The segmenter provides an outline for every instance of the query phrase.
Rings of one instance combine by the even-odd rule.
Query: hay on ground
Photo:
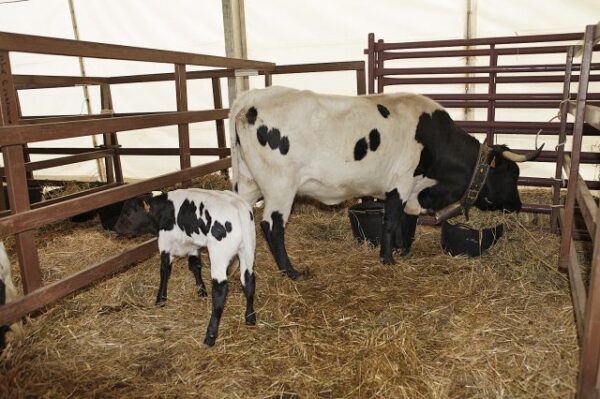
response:
[[[481,258],[452,258],[441,253],[438,228],[419,225],[411,254],[403,258],[396,254],[396,266],[384,266],[379,262],[377,249],[353,240],[345,207],[319,207],[311,203],[297,203],[286,231],[287,250],[296,267],[308,274],[305,280],[293,282],[278,273],[262,235],[257,227],[257,327],[244,325],[244,300],[235,261],[230,272],[230,290],[216,346],[209,350],[201,344],[210,313],[210,300],[196,297],[193,279],[183,258],[174,263],[167,306],[158,309],[153,305],[158,282],[158,255],[116,276],[55,304],[25,324],[26,339],[13,343],[0,358],[0,397],[122,397],[291,398],[366,398],[377,397],[400,398],[564,398],[574,394],[578,361],[578,347],[567,278],[556,270],[558,239],[546,231],[544,217],[493,215],[507,223],[507,234]],[[37,237],[44,280],[50,282],[134,245],[138,241],[119,238],[102,230],[97,220],[78,225],[65,221],[40,230]],[[220,179],[222,186],[206,183],[212,188],[229,186],[223,178],[215,174],[208,179]],[[472,210],[472,223],[488,216]],[[203,279],[211,281],[206,266]],[[13,243],[9,241],[9,252],[14,255]],[[206,265],[208,258],[204,252],[201,258]]]

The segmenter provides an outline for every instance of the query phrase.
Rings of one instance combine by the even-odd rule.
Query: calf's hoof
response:
[[[256,315],[255,313],[251,313],[251,314],[245,316],[245,321],[246,325],[255,326],[256,324]]]
[[[410,248],[399,248],[400,254],[400,256],[405,256],[409,255],[410,251]]]
[[[215,344],[216,340],[216,336],[212,335],[207,335],[205,338],[203,343],[208,347],[213,347]]]
[[[292,269],[291,268],[283,271],[291,280],[298,280],[302,279],[303,275],[303,273],[296,271],[298,270]]]
[[[164,307],[166,304],[167,298],[165,297],[157,297],[155,304],[158,307]]]
[[[202,297],[206,297],[208,296],[206,288],[203,286],[197,286],[197,290],[198,296],[202,298]]]

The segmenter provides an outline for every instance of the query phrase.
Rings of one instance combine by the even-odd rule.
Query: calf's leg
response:
[[[224,308],[228,291],[227,268],[233,256],[232,249],[224,245],[217,245],[209,246],[209,255],[211,263],[212,293],[212,311],[204,341],[204,344],[208,346],[214,346],[218,333],[219,325]]]
[[[157,294],[156,305],[164,305],[167,299],[167,286],[171,271],[172,258],[169,252],[161,251],[160,280],[159,289]]]
[[[194,255],[188,255],[188,266],[189,270],[193,273],[195,279],[196,287],[197,292],[200,297],[207,297],[207,291],[201,275],[201,262],[199,252]]]
[[[255,280],[255,276],[253,270],[254,249],[250,250],[244,251],[239,251],[238,255],[240,262],[240,274],[241,282],[246,299],[245,321],[247,325],[256,325],[256,316],[254,308]]]

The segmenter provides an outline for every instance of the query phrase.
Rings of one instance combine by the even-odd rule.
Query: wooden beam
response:
[[[63,39],[49,37],[0,32],[0,49],[7,51],[72,56],[78,56],[94,58],[152,62],[173,64],[178,63],[192,65],[239,69],[244,68],[266,70],[270,70],[274,67],[274,63],[200,54],[153,49],[75,40]]]
[[[110,131],[125,131],[177,124],[210,121],[220,118],[227,118],[229,109],[221,110],[174,112],[137,116],[116,117],[107,119],[102,119],[28,125],[23,125],[0,127],[0,146],[4,146],[59,139],[78,137]]]

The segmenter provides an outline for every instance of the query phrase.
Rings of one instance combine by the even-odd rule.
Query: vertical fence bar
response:
[[[565,71],[565,76],[563,88],[563,100],[560,106],[560,119],[561,121],[558,140],[555,179],[552,185],[553,192],[551,216],[551,230],[554,234],[558,232],[558,224],[560,212],[559,206],[560,204],[560,195],[562,184],[562,169],[564,161],[564,157],[566,141],[566,130],[568,110],[568,104],[567,102],[570,98],[570,86],[572,75],[573,52],[573,48],[569,47],[566,58]]]
[[[100,88],[101,90],[101,112],[104,114],[112,114],[113,111],[110,96],[110,92],[108,84],[102,84]],[[104,157],[105,163],[106,177],[107,183],[113,183],[115,180],[114,159],[116,156],[116,150],[111,157]],[[103,135],[103,143],[106,148],[114,148],[112,141],[111,133],[105,132]]]
[[[367,64],[368,76],[368,93],[371,94],[375,93],[374,88],[375,80],[374,69],[375,65],[374,61],[375,53],[374,47],[375,47],[374,33],[368,33],[368,60]]]
[[[572,232],[574,221],[574,214],[579,166],[582,141],[582,133],[584,122],[585,103],[586,103],[589,78],[589,67],[587,75],[584,72],[584,68],[583,64],[586,59],[584,52],[584,57],[580,71],[578,91],[576,105],[576,112],[572,135],[571,164],[568,179],[567,191],[565,203],[565,215],[564,226],[561,226],[561,247],[559,261],[559,268],[564,270],[568,267],[570,243],[572,236]]]
[[[365,71],[364,66],[363,64],[363,68],[359,69],[356,70],[357,91],[357,95],[362,95],[366,94],[365,77]]]
[[[272,86],[272,74],[268,73],[270,72],[265,72],[264,79],[265,77],[265,87],[269,87]]]
[[[25,166],[24,149],[22,145],[2,146],[2,151],[8,188],[9,201],[12,213],[20,213],[30,209]],[[37,249],[35,243],[34,231],[26,231],[16,235],[17,250],[24,291],[28,293],[42,286]],[[7,126],[17,124],[19,119],[16,92],[12,75],[8,51],[0,51],[0,85],[1,89],[0,108],[0,125]]]
[[[213,100],[215,109],[222,109],[222,95],[220,82],[220,78],[212,78]],[[223,149],[227,147],[225,133],[224,120],[219,119],[215,121],[216,127],[218,148]],[[220,171],[227,176],[227,169]],[[222,159],[226,157],[225,155],[219,155],[219,159]]]
[[[597,270],[600,266],[599,254],[600,236],[599,228],[597,226],[595,233],[594,247],[590,285],[586,302],[584,330],[581,342],[581,350],[578,392],[578,398],[598,398],[597,386],[600,356],[600,282]],[[588,25],[585,29],[582,60],[580,68],[575,120],[573,131],[573,142],[571,154],[571,167],[568,184],[567,199],[565,207],[565,228],[562,232],[562,245],[567,238],[570,244],[572,231],[579,164],[579,157],[581,149],[585,110],[593,50],[595,31],[596,25]],[[561,266],[563,263],[563,253],[561,244]],[[568,249],[565,254],[568,258]]]
[[[375,47],[376,53],[376,59],[375,61],[377,66],[375,71],[374,76],[377,81],[377,93],[383,93],[384,87],[384,77],[382,74],[384,61],[383,56],[383,50],[380,50],[381,46],[385,42],[381,39],[379,39]]]
[[[187,87],[186,68],[184,64],[175,64],[175,71],[176,94],[177,102],[177,111],[188,111]],[[191,156],[189,130],[189,124],[178,124],[180,160],[180,166],[182,170],[191,167]],[[188,187],[191,185],[191,181],[185,181],[181,183],[183,187]]]
[[[488,93],[490,96],[496,94],[496,82],[497,72],[489,72],[488,89]],[[489,100],[487,115],[487,122],[495,122],[495,100]],[[490,59],[489,64],[491,68],[495,67],[497,66],[498,56],[495,50],[495,45],[491,43],[490,48]],[[486,139],[487,144],[490,145],[494,144],[494,128],[490,127],[487,132]]]

